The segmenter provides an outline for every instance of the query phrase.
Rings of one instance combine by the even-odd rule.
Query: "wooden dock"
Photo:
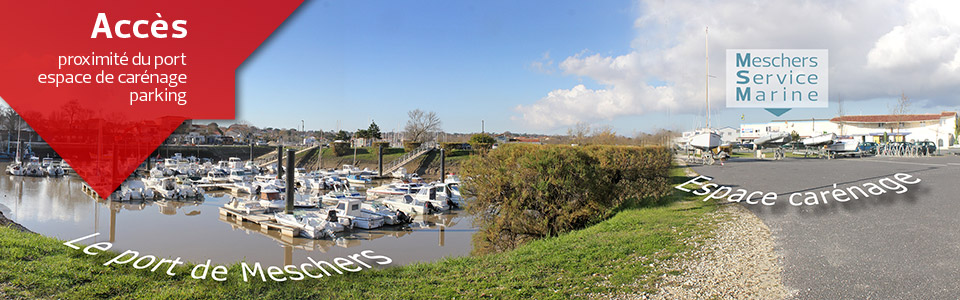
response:
[[[281,235],[289,237],[295,237],[299,235],[300,228],[297,228],[280,224],[275,221],[275,217],[271,214],[248,214],[224,207],[219,207],[219,213],[221,217],[232,217],[236,223],[240,224],[244,222],[249,222],[260,225],[262,231],[266,231],[275,230],[280,231]]]

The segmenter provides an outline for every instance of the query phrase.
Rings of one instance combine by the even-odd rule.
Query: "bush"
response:
[[[374,151],[372,152],[376,152],[377,148],[378,150],[381,145],[384,150],[386,154],[386,150],[390,148],[390,142],[382,141],[378,142],[376,142],[372,143],[372,148]]]
[[[332,144],[331,142],[331,147],[334,153],[334,155],[339,156],[343,156],[349,153],[352,153],[350,145],[348,142],[333,142]]]
[[[414,150],[422,145],[422,142],[408,141],[404,141],[404,149],[406,152],[410,152]]]
[[[464,143],[440,143],[440,147],[444,150],[447,155],[449,156],[449,154],[456,150],[462,149]]]
[[[475,215],[480,229],[474,236],[474,252],[481,254],[509,250],[531,240],[580,229],[610,217],[619,207],[636,203],[653,204],[669,192],[668,175],[672,157],[670,152],[663,147],[608,146],[572,147],[508,144],[491,151],[486,156],[474,156],[463,163],[461,173],[470,180],[464,182],[463,191],[470,197],[476,197],[467,208]]]
[[[468,142],[474,150],[489,150],[497,141],[491,136],[487,134],[474,134]]]

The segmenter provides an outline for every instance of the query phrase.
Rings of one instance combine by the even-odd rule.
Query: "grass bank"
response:
[[[716,205],[686,198],[677,191],[666,204],[656,207],[631,207],[620,210],[611,218],[585,229],[527,243],[511,251],[491,255],[445,259],[438,261],[293,282],[242,282],[239,265],[231,266],[227,282],[201,281],[190,279],[188,266],[176,269],[174,277],[134,269],[129,266],[106,267],[101,265],[114,255],[88,256],[63,245],[61,241],[0,226],[0,298],[49,298],[78,299],[101,298],[133,299],[144,298],[195,299],[259,299],[263,298],[294,299],[360,298],[365,299],[454,298],[554,298],[559,299],[576,298],[598,293],[635,293],[645,291],[666,272],[658,263],[690,250],[692,246],[685,241],[698,236],[707,236],[711,229],[701,221],[705,214],[714,210]],[[671,175],[674,182],[685,181],[680,168],[672,168]],[[318,252],[315,258],[324,259]]]

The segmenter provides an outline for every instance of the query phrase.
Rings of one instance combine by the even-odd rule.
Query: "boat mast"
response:
[[[706,128],[709,132],[710,126],[710,117],[709,94],[709,58],[708,35],[708,27],[705,27],[705,64],[706,68],[705,79],[705,84],[706,116]]]

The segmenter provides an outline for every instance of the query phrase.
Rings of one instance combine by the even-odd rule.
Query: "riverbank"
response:
[[[443,259],[437,261],[301,281],[275,282],[243,282],[239,265],[231,265],[227,282],[189,279],[190,266],[173,269],[179,275],[171,277],[126,266],[106,267],[102,265],[111,255],[91,257],[63,245],[61,241],[0,226],[0,248],[9,249],[0,261],[0,298],[247,298],[251,297],[308,298],[485,298],[562,298],[595,297],[599,295],[676,295],[668,287],[682,279],[702,273],[698,266],[709,264],[712,258],[701,251],[713,238],[727,236],[718,224],[717,205],[680,197],[676,192],[670,202],[661,206],[624,208],[611,218],[582,230],[531,242],[511,251],[492,255]],[[673,182],[684,182],[683,168],[673,168]],[[710,281],[702,281],[703,287],[710,286]]]

